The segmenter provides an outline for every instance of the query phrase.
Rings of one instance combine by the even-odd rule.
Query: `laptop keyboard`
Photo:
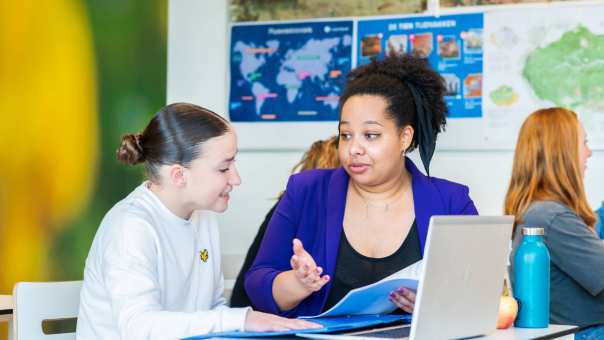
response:
[[[403,326],[394,328],[386,329],[381,329],[362,332],[356,333],[358,334],[350,335],[357,337],[384,338],[404,338],[409,337],[410,333],[410,326],[406,325],[408,326]]]

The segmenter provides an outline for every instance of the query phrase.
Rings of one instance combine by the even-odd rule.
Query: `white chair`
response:
[[[57,322],[64,325],[70,323],[78,314],[81,287],[83,281],[68,281],[66,282],[20,282],[16,284],[13,291],[14,305],[13,321],[14,325],[14,340],[75,340],[75,327],[69,334],[56,329],[57,325],[52,322]]]

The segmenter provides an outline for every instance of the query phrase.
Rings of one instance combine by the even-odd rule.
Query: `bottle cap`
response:
[[[535,236],[543,236],[544,234],[544,228],[540,227],[523,227],[522,230],[522,234],[524,235]]]

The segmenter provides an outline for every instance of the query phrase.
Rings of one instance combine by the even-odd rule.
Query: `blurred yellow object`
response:
[[[15,281],[48,279],[49,270],[49,246],[58,230],[81,212],[88,202],[94,184],[98,154],[98,127],[95,66],[92,39],[85,11],[81,2],[66,0],[19,0],[0,2],[0,241],[0,293],[10,294]]]

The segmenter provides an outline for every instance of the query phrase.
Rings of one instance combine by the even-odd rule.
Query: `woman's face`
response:
[[[237,151],[237,138],[234,130],[230,130],[223,135],[212,138],[206,141],[202,146],[202,151],[200,156],[196,159],[184,170],[185,190],[184,194],[188,203],[195,209],[200,209],[209,210],[217,212],[223,212],[228,208],[229,194],[234,186],[240,185],[241,181],[239,174],[235,165],[235,158]]]
[[[383,97],[376,95],[355,95],[346,100],[342,108],[339,126],[340,136],[338,150],[340,162],[353,181],[363,185],[373,186],[382,184],[400,175],[404,165],[403,153],[410,144],[413,136],[413,129],[409,126],[398,128],[394,120],[387,116],[386,110],[389,104]]]
[[[579,156],[581,175],[584,176],[587,166],[587,162],[588,158],[592,156],[592,152],[587,143],[587,137],[583,125],[579,123],[578,126],[578,134]]]

